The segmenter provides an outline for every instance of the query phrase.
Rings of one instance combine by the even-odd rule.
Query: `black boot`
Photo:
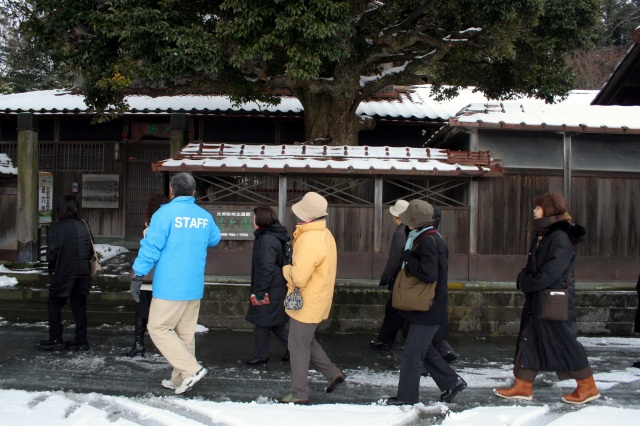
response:
[[[130,357],[139,356],[144,357],[146,351],[144,343],[144,337],[146,329],[147,321],[143,318],[136,317],[135,322],[135,341],[133,347],[128,351],[122,353],[122,355]]]

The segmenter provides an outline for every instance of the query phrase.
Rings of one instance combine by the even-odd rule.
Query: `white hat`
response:
[[[328,215],[327,210],[328,203],[326,199],[318,193],[312,192],[307,192],[300,201],[292,206],[293,213],[301,220],[305,222]]]
[[[389,211],[393,216],[398,217],[406,210],[409,204],[409,202],[404,200],[397,200],[394,206],[390,207]]]

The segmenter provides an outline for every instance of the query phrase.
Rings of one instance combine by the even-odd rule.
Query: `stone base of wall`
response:
[[[458,283],[449,283],[449,330],[452,334],[475,335],[517,335],[524,296],[514,289],[511,284],[501,285],[497,283]],[[579,331],[581,335],[631,335],[637,304],[637,295],[633,284],[624,285],[616,284],[584,287],[578,286],[578,306],[577,310]],[[372,282],[343,282],[336,286],[330,318],[321,324],[320,330],[340,333],[357,332],[377,333],[384,315],[384,307],[389,293]],[[251,329],[252,325],[244,320],[248,302],[249,289],[242,279],[226,279],[224,283],[207,284],[201,307],[199,323],[211,328],[238,329]],[[47,289],[48,275],[7,274],[15,277],[20,281],[17,286],[0,288],[0,316],[11,322],[47,322]],[[89,300],[88,318],[91,325],[114,324],[133,324],[134,304],[129,292],[129,281],[127,276],[103,276],[95,281]],[[68,306],[63,314],[68,323],[73,322]]]

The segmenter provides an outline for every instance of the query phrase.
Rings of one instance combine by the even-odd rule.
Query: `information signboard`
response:
[[[213,217],[216,224],[220,229],[222,240],[254,240],[253,213],[253,209],[218,209],[214,208],[209,210]]]
[[[113,174],[83,174],[81,191],[82,195],[82,208],[119,208],[119,175]]]
[[[38,206],[38,227],[51,225],[52,221],[53,197],[53,174],[50,172],[39,172]]]

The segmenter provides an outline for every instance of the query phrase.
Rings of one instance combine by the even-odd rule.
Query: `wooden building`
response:
[[[234,106],[227,98],[182,96],[161,98],[130,97],[130,111],[121,119],[93,125],[79,94],[52,91],[0,96],[0,150],[16,161],[19,143],[30,144],[36,133],[38,170],[52,172],[55,197],[77,190],[86,217],[99,241],[136,248],[141,234],[144,198],[151,192],[165,192],[169,173],[189,169],[198,179],[198,202],[231,220],[262,203],[277,206],[290,232],[295,224],[288,207],[310,189],[324,193],[330,199],[330,226],[339,243],[341,277],[376,279],[385,260],[392,228],[385,208],[399,198],[423,198],[443,208],[442,230],[451,252],[451,280],[513,281],[526,256],[533,197],[545,191],[562,191],[569,201],[571,214],[590,231],[587,243],[580,246],[579,280],[632,282],[638,277],[640,189],[640,111],[634,106],[545,105],[532,101],[472,103],[460,112],[430,99],[422,87],[387,94],[387,98],[364,103],[358,113],[375,118],[376,130],[360,133],[359,147],[332,147],[342,152],[312,156],[310,152],[321,147],[294,144],[303,139],[302,106],[294,99],[285,97],[278,107],[252,105]],[[225,239],[207,267],[207,274],[248,275],[250,235]],[[398,161],[397,147],[403,147],[404,155],[422,157],[430,151],[442,155],[436,167],[421,164],[406,172],[377,160],[387,152]],[[453,164],[475,164],[473,174],[462,167],[446,173],[442,172]],[[303,159],[318,164],[300,169],[291,165]],[[3,259],[15,259],[15,250],[0,251]],[[18,236],[16,251],[29,249]],[[351,170],[339,164],[354,160]],[[463,158],[457,158],[455,151],[464,151]],[[5,232],[11,224],[0,223]]]
[[[144,96],[127,97],[131,109],[122,118],[96,125],[80,94],[70,91],[49,90],[0,96],[0,152],[5,153],[22,172],[18,178],[25,180],[20,184],[34,192],[28,199],[36,199],[38,171],[52,172],[54,200],[64,194],[75,193],[80,200],[83,217],[89,222],[98,241],[136,248],[142,233],[144,201],[149,193],[167,191],[165,175],[151,172],[151,164],[170,157],[189,141],[255,144],[291,144],[304,140],[303,108],[297,99],[285,96],[277,107],[248,102],[238,107],[225,96],[183,96],[151,98]],[[374,118],[376,125],[374,130],[360,133],[361,145],[382,146],[419,146],[445,124],[451,114],[449,110],[428,98],[428,90],[396,88],[362,104],[356,113]],[[12,220],[0,222],[0,234],[27,228],[9,247],[0,247],[0,258],[16,261],[24,251],[23,261],[36,260],[35,242],[45,234],[34,235],[37,205],[17,207],[18,226]],[[24,164],[19,164],[19,145],[25,150]]]

